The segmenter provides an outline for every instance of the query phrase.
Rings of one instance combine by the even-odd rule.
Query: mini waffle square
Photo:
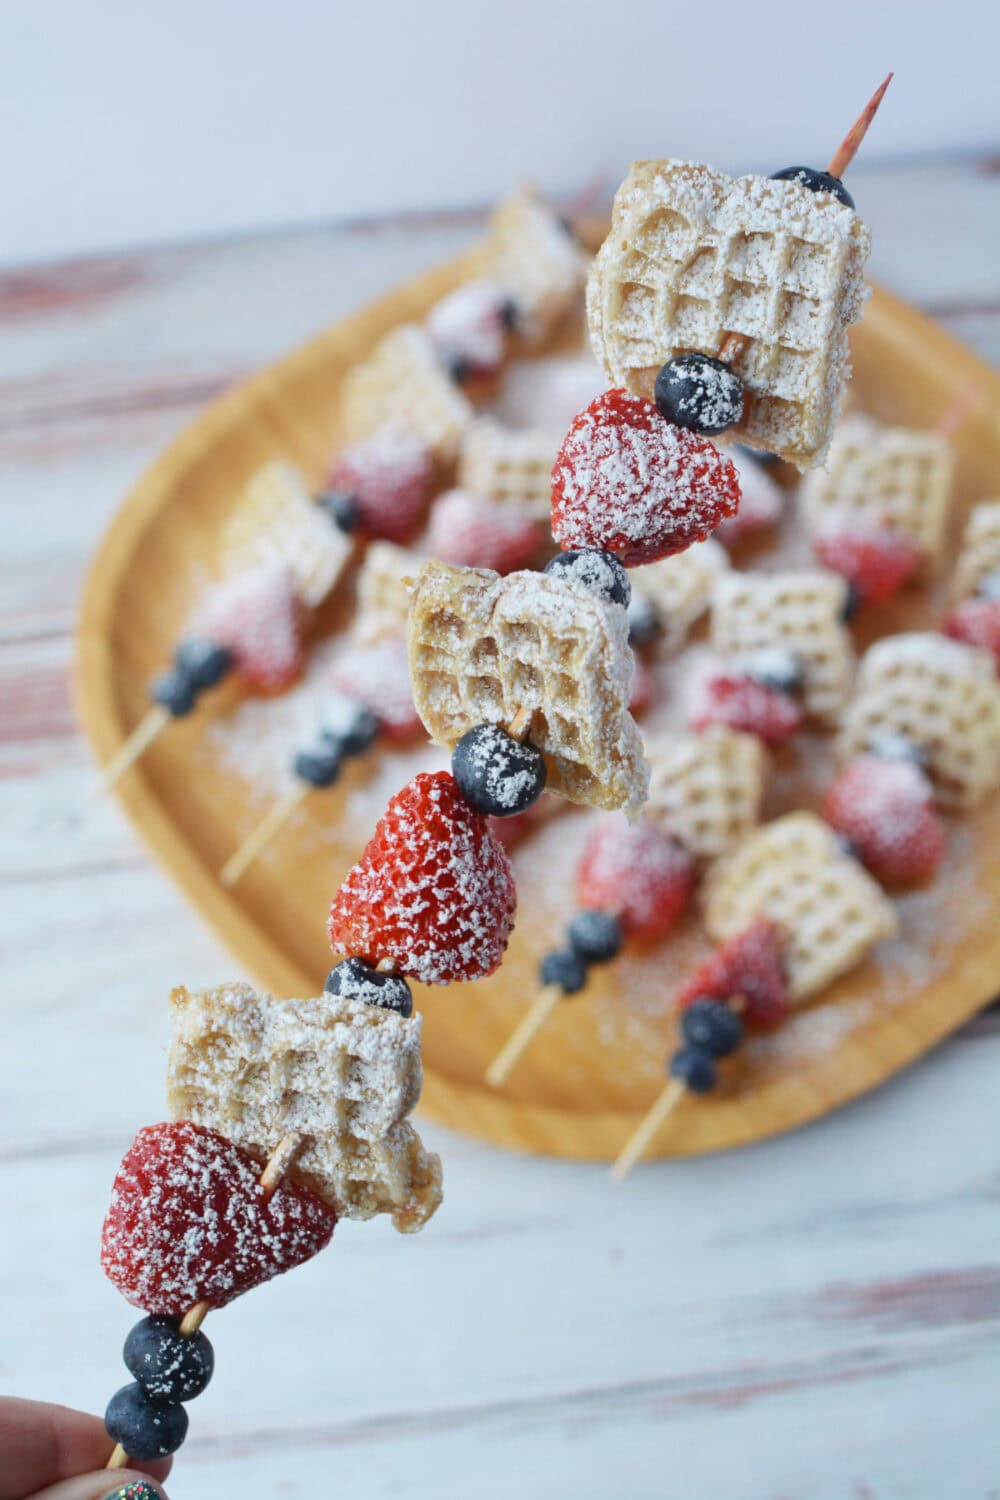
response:
[[[977,504],[971,511],[963,533],[961,547],[956,563],[953,584],[953,597],[959,600],[975,594],[982,581],[991,574],[1000,573],[1000,499]]]
[[[699,164],[667,160],[636,162],[615,197],[611,230],[592,266],[586,297],[593,348],[610,381],[652,400],[657,371],[671,357],[694,350],[715,356],[728,333],[744,334],[754,341],[734,362],[747,393],[744,416],[732,436],[807,469],[822,461],[832,434],[848,369],[847,328],[860,317],[865,297],[862,271],[870,249],[870,233],[856,213],[831,195],[812,192],[799,182],[748,176],[734,179]]]
[[[458,485],[472,493],[497,502],[516,504],[525,514],[548,524],[551,510],[552,470],[561,442],[560,435],[540,429],[512,429],[485,415],[474,420],[464,432],[458,470]]]
[[[856,861],[842,851],[832,830],[812,813],[788,813],[750,835],[711,869],[704,890],[706,927],[715,941],[729,940],[763,915],[777,925],[783,936],[782,955],[792,998],[798,1001],[809,999],[860,962],[875,944],[896,934],[896,912],[878,885]]]
[[[379,541],[369,544],[358,575],[357,590],[357,609],[353,631],[354,638],[363,645],[374,644],[389,637],[401,638],[405,635],[409,608],[409,594],[407,583],[414,575],[419,565],[412,552],[392,543]]]
[[[925,567],[938,565],[944,544],[954,469],[954,451],[948,440],[937,432],[885,427],[861,415],[839,423],[825,466],[804,476],[799,492],[807,525],[812,535],[823,529],[824,522],[857,520],[899,532],[919,548]]]
[[[634,596],[645,596],[655,608],[661,628],[661,644],[670,655],[679,650],[690,628],[709,606],[716,580],[729,569],[728,555],[722,545],[710,538],[700,543],[695,543],[682,552],[653,563],[630,569],[629,577]]]
[[[197,992],[179,988],[171,995],[173,1034],[168,1063],[168,1104],[172,1118],[189,1120],[215,1130],[264,1161],[287,1133],[300,1133],[307,1139],[290,1172],[329,1202],[341,1217],[362,1219],[388,1212],[403,1233],[419,1229],[442,1200],[440,1160],[425,1150],[407,1118],[419,1099],[422,1083],[420,1016],[405,1019],[396,1012],[327,994],[311,999],[278,1000],[240,983]]]
[[[1000,784],[1000,688],[990,653],[927,631],[888,636],[872,645],[861,659],[854,696],[845,714],[840,750],[845,758],[861,751],[883,731],[904,735],[925,753],[937,800],[944,806],[968,808]]]
[[[543,341],[557,322],[568,312],[583,290],[590,258],[550,206],[534,192],[524,188],[493,210],[485,252],[485,270],[513,296],[517,310],[517,334],[528,343]]]
[[[729,665],[738,667],[760,649],[781,648],[795,654],[806,668],[802,703],[809,714],[826,722],[836,717],[847,699],[853,668],[853,648],[842,618],[846,600],[846,585],[840,577],[816,569],[772,574],[729,572],[717,578],[712,596],[711,641]]]
[[[758,822],[767,758],[758,737],[718,728],[699,734],[669,734],[645,737],[645,751],[650,764],[650,788],[644,816],[683,843],[697,859],[715,859],[746,835]]]
[[[373,436],[379,429],[403,429],[424,443],[441,465],[447,466],[455,459],[464,430],[473,417],[475,411],[440,360],[429,334],[420,326],[409,324],[396,327],[383,337],[364,361],[354,366],[345,377],[341,392],[341,430],[349,443]]]
[[[625,610],[602,601],[577,582],[555,575],[520,571],[501,578],[491,570],[454,567],[435,561],[422,567],[412,598],[409,628],[409,656],[415,706],[432,740],[450,749],[470,728],[486,722],[509,724],[520,710],[531,711],[527,738],[546,754],[549,789],[576,803],[636,812],[647,794],[648,775],[640,734],[628,710],[632,668]]]
[[[220,549],[223,572],[230,575],[281,562],[291,570],[297,595],[307,607],[314,608],[330,593],[352,555],[353,544],[313,500],[300,474],[289,464],[278,461],[264,467],[250,478],[236,508],[222,527]]]

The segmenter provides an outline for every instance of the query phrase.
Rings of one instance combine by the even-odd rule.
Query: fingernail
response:
[[[106,1495],[105,1500],[161,1500],[162,1492],[155,1488],[146,1480],[131,1482]]]

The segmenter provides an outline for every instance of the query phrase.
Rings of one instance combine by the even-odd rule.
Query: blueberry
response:
[[[782,462],[780,456],[773,453],[757,450],[743,444],[735,444],[736,448],[741,458],[745,459],[765,468],[770,468]]]
[[[472,807],[483,814],[501,817],[512,816],[522,812],[536,801],[545,787],[547,771],[544,756],[536,747],[513,738],[498,724],[480,724],[468,731],[455,745],[452,756],[452,771],[461,794]]]
[[[188,1429],[188,1416],[183,1406],[165,1404],[152,1400],[137,1382],[123,1387],[111,1398],[105,1413],[105,1427],[112,1440],[120,1444],[130,1458],[142,1461],[166,1457],[177,1451],[183,1443]]]
[[[151,689],[151,696],[156,703],[168,710],[171,715],[178,718],[186,716],[194,708],[197,698],[197,688],[190,678],[175,668],[154,679]]]
[[[848,624],[854,620],[859,612],[863,602],[861,594],[853,582],[846,581],[844,600],[841,612],[841,619],[843,623]]]
[[[502,328],[508,334],[516,330],[519,319],[519,311],[517,302],[511,297],[505,297],[499,306],[499,317]]]
[[[579,236],[574,225],[568,217],[562,215],[558,215],[557,220],[561,229],[568,238],[575,243],[579,243]]]
[[[337,778],[341,765],[341,758],[334,746],[325,746],[320,749],[299,752],[295,757],[294,770],[297,777],[313,788],[322,789],[330,786]]]
[[[860,854],[858,849],[854,842],[845,834],[839,832],[835,834],[835,839],[838,847],[843,854],[849,857],[860,861]]]
[[[776,647],[760,649],[752,654],[747,663],[747,671],[752,678],[768,687],[791,696],[800,693],[805,683],[805,666],[801,658],[793,652]]]
[[[355,496],[345,491],[331,491],[323,494],[318,498],[318,503],[339,530],[349,535],[358,529],[361,519],[360,510]]]
[[[623,941],[622,927],[619,918],[612,913],[599,910],[582,910],[573,917],[567,932],[570,948],[587,963],[601,963],[614,959],[621,950]]]
[[[645,646],[657,638],[662,629],[662,623],[656,606],[648,596],[633,589],[627,612],[629,641],[633,648]]]
[[[544,570],[547,574],[567,577],[579,583],[589,591],[607,602],[617,604],[627,609],[631,596],[631,587],[625,568],[613,554],[596,549],[565,550],[549,560]]]
[[[927,757],[925,751],[905,734],[891,729],[875,729],[868,735],[865,746],[869,753],[883,759],[908,762],[922,771],[927,771]]]
[[[736,1049],[743,1037],[743,1027],[740,1018],[732,1008],[721,1000],[705,997],[695,999],[684,1011],[681,1018],[681,1030],[684,1041],[689,1047],[702,1050],[717,1058],[725,1056]]]
[[[456,385],[462,385],[466,383],[472,373],[472,366],[470,361],[464,356],[456,352],[448,352],[443,357],[443,364]]]
[[[411,991],[405,979],[401,975],[380,972],[359,958],[349,956],[331,970],[325,984],[325,992],[347,999],[359,1000],[367,1004],[398,1012],[404,1018],[411,1016],[413,1008]]]
[[[336,748],[342,757],[355,757],[367,753],[379,734],[379,722],[377,716],[369,709],[360,703],[349,703],[342,714],[338,714],[336,720],[322,729],[322,738]]]
[[[232,655],[228,649],[205,638],[192,637],[182,641],[178,646],[175,655],[175,669],[182,675],[186,677],[198,691],[216,686],[231,669],[233,665]]]
[[[802,166],[787,167],[770,175],[772,179],[797,181],[814,192],[829,192],[848,208],[854,209],[855,205],[853,198],[840,179],[825,171]]]
[[[979,581],[976,590],[977,596],[990,600],[1000,600],[1000,568],[983,576]]]
[[[572,949],[552,951],[542,959],[539,969],[541,982],[545,985],[558,985],[567,995],[576,993],[583,989],[587,980],[587,965],[585,959],[577,952]]]
[[[654,400],[661,414],[674,425],[707,435],[721,433],[741,420],[744,405],[743,384],[738,375],[728,366],[716,358],[698,353],[690,353],[670,359],[657,374],[654,390]]]
[[[123,1352],[124,1363],[148,1396],[159,1403],[176,1405],[199,1396],[210,1382],[214,1367],[214,1350],[209,1340],[201,1330],[187,1337],[179,1333],[179,1320],[164,1316],[148,1316],[133,1327],[126,1340]]]
[[[691,1092],[701,1094],[709,1092],[715,1085],[717,1078],[717,1070],[714,1058],[708,1050],[698,1046],[684,1045],[675,1052],[669,1061],[668,1070],[671,1077],[682,1081]]]

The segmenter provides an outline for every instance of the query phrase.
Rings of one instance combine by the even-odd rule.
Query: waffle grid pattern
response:
[[[760,741],[754,736],[715,728],[699,735],[666,735],[647,738],[645,747],[650,766],[650,791],[644,814],[663,831],[679,839],[697,859],[713,859],[723,854],[757,825],[767,759]]]
[[[584,286],[589,258],[547,203],[531,190],[524,189],[499,205],[493,213],[485,253],[486,271],[512,295],[517,303],[519,336],[529,344],[541,342],[575,302]]]
[[[974,595],[983,579],[994,573],[1000,573],[1000,499],[977,504],[970,513],[962,538],[961,548],[956,563],[953,585],[953,597],[958,600]]]
[[[510,429],[490,417],[480,417],[471,423],[464,434],[458,472],[458,485],[472,493],[501,504],[516,505],[535,520],[548,523],[551,508],[552,470],[560,444],[559,436],[539,429]]]
[[[221,530],[220,551],[224,575],[229,576],[274,564],[285,564],[292,574],[296,594],[307,608],[316,608],[336,584],[352,553],[352,543],[313,501],[302,477],[291,465],[278,461],[267,465],[250,478],[238,504]]]
[[[341,395],[341,426],[344,439],[352,442],[373,436],[379,429],[402,429],[412,434],[430,450],[439,464],[448,465],[455,459],[464,430],[472,419],[474,409],[441,363],[430,336],[418,325],[406,324],[393,329],[380,340],[366,360],[354,366],[344,378]]]
[[[708,608],[716,580],[729,569],[728,555],[720,544],[710,538],[703,542],[693,544],[681,553],[631,570],[629,576],[634,593],[645,596],[656,609],[661,627],[660,646],[669,654],[677,652],[681,647],[690,628]]]

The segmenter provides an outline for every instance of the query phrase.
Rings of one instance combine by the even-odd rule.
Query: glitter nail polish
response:
[[[159,1492],[145,1481],[134,1481],[111,1492],[106,1496],[104,1500],[160,1500]]]

